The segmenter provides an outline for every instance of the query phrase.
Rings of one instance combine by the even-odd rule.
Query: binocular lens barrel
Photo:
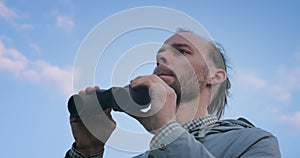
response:
[[[104,110],[108,108],[112,108],[115,111],[123,112],[127,109],[137,105],[139,106],[135,106],[142,109],[146,107],[150,104],[151,100],[147,87],[134,88],[134,89],[127,87],[113,87],[107,90],[100,89],[86,94],[76,94],[70,97],[68,101],[68,109],[71,115],[74,116],[85,115],[85,114],[89,115],[95,113],[99,110],[99,105]]]

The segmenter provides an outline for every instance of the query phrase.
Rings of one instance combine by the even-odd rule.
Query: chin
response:
[[[178,106],[181,101],[181,88],[179,82],[173,81],[175,82],[171,82],[173,83],[167,84],[175,91],[177,98],[176,103]]]

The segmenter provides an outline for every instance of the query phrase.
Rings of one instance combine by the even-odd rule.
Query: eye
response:
[[[184,49],[176,49],[182,54],[190,54],[190,52]]]

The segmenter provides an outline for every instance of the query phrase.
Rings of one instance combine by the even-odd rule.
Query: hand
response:
[[[169,86],[160,78],[157,75],[153,74],[154,75],[146,76],[142,76],[135,78],[137,79],[132,80],[129,86],[132,88],[135,88],[141,86],[145,86],[149,89],[149,93],[151,98],[151,109],[143,115],[139,115],[133,116],[131,113],[131,116],[135,118],[150,132],[154,132],[154,130],[156,130],[169,123],[170,121],[175,120],[176,108],[176,96],[177,98],[175,91]]]
[[[81,153],[85,155],[91,155],[99,153],[104,150],[104,147],[105,143],[112,133],[116,126],[115,122],[112,118],[111,114],[111,109],[106,109],[103,114],[96,115],[86,116],[80,118],[78,117],[70,116],[70,122],[72,130],[73,135],[75,140],[75,148]],[[81,94],[90,93],[91,91],[98,90],[100,88],[97,86],[93,87],[89,87],[84,90],[86,91],[80,91],[79,94]],[[93,127],[92,129],[89,127]],[[87,128],[88,126],[89,130]]]

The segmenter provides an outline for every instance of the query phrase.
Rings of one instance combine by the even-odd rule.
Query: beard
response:
[[[174,90],[177,95],[177,99],[176,102],[178,106],[181,103],[187,102],[192,100],[199,96],[201,86],[203,82],[199,80],[199,79],[194,71],[187,71],[180,76],[182,77],[176,77],[175,81],[169,85],[170,87],[174,89]]]
[[[170,74],[174,77],[175,81],[169,84],[169,85],[175,92],[177,96],[176,104],[178,105],[182,103],[190,101],[194,99],[199,96],[200,91],[204,84],[207,77],[207,71],[201,70],[188,70],[183,73],[176,75],[173,71],[168,68],[164,67],[157,67],[154,71],[155,74],[163,72]]]

